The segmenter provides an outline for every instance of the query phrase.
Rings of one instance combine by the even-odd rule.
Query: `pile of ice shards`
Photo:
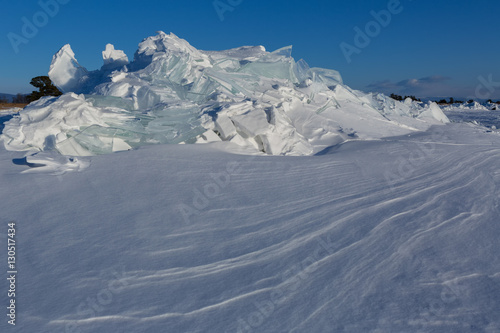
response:
[[[247,46],[223,51],[200,51],[173,34],[160,33],[141,42],[131,63],[125,54],[109,43],[103,53],[104,64],[100,70],[89,71],[78,63],[70,46],[66,45],[54,55],[49,73],[50,78],[65,94],[59,97],[46,97],[31,104],[6,124],[2,136],[6,149],[38,151],[55,150],[65,155],[83,156],[109,153],[151,144],[178,143],[199,143],[217,141],[228,141],[252,151],[275,155],[309,155],[329,146],[353,139],[369,139],[402,134],[427,128],[431,125],[448,121],[437,105],[419,103],[408,100],[402,103],[393,100],[384,95],[355,91],[344,85],[338,71],[316,68],[310,68],[304,60],[296,61],[291,57],[291,46],[269,53],[261,46],[251,47]]]

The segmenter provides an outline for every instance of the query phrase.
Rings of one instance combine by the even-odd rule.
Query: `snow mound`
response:
[[[222,51],[200,51],[176,35],[161,32],[141,42],[131,63],[125,54],[109,43],[102,55],[104,64],[100,70],[89,71],[79,64],[70,46],[66,45],[54,55],[49,73],[50,78],[65,94],[58,98],[47,98],[31,104],[21,112],[19,116],[6,123],[2,138],[7,149],[44,151],[48,149],[56,150],[63,154],[76,156],[102,154],[150,144],[167,143],[203,143],[217,141],[226,141],[262,153],[276,155],[311,155],[329,146],[353,139],[373,139],[424,130],[435,124],[447,123],[448,119],[436,104],[423,104],[410,101],[397,102],[384,95],[353,90],[343,84],[340,74],[333,70],[309,67],[304,60],[295,61],[291,56],[291,45],[269,53],[261,46],[248,46]]]

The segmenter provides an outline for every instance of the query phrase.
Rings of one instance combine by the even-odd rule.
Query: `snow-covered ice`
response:
[[[15,114],[21,110],[21,108],[15,107],[14,108],[10,108],[0,109],[0,134],[2,130],[3,132],[4,126],[4,124],[8,121],[13,118]]]
[[[477,102],[471,102],[473,103],[454,104],[441,107],[451,122],[465,122],[472,123],[483,126],[495,131],[500,129],[500,104],[487,102],[481,104]]]
[[[496,130],[500,129],[500,112],[498,111],[469,110],[451,110],[446,112],[446,114],[449,119],[454,122],[467,122],[472,123],[486,127],[491,129]]]
[[[493,111],[500,110],[500,104],[496,103],[486,102],[480,103],[476,101],[468,101],[468,102],[448,104],[449,105],[443,105],[442,108],[443,111],[456,111],[460,110],[465,111],[489,111],[487,110]]]

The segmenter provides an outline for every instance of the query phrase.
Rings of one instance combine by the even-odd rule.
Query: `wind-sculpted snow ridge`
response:
[[[125,54],[109,43],[103,53],[104,64],[100,70],[89,71],[78,63],[70,46],[66,44],[53,58],[49,73],[50,78],[65,94],[58,98],[46,98],[31,104],[16,117],[7,123],[2,137],[7,149],[44,151],[49,149],[56,150],[63,154],[80,156],[110,153],[150,144],[167,143],[202,143],[218,141],[228,141],[251,151],[275,155],[310,155],[330,146],[352,139],[374,139],[428,129],[430,125],[449,122],[436,104],[421,104],[408,100],[403,103],[395,101],[382,94],[355,91],[343,84],[340,74],[334,70],[310,68],[304,60],[296,62],[291,56],[291,46],[269,53],[261,46],[251,47],[247,46],[224,51],[200,51],[173,34],[160,33],[141,42],[131,63]]]

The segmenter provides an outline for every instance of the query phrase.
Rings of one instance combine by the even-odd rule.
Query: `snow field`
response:
[[[23,304],[16,330],[44,332],[85,332],[108,331],[141,332],[382,332],[470,332],[477,331],[494,332],[499,329],[500,264],[497,253],[499,200],[499,136],[467,124],[453,124],[428,132],[373,141],[349,142],[316,156],[294,157],[236,155],[224,151],[226,145],[158,145],[127,152],[88,158],[90,165],[81,172],[59,173],[44,171],[19,174],[30,167],[11,163],[20,153],[2,151],[0,172],[3,182],[1,207],[5,220],[17,220],[19,256],[19,304]],[[178,207],[187,205],[194,210],[187,220]],[[193,200],[199,192],[205,197],[197,208]],[[406,159],[412,169],[397,163]],[[213,175],[231,175],[226,181]]]

